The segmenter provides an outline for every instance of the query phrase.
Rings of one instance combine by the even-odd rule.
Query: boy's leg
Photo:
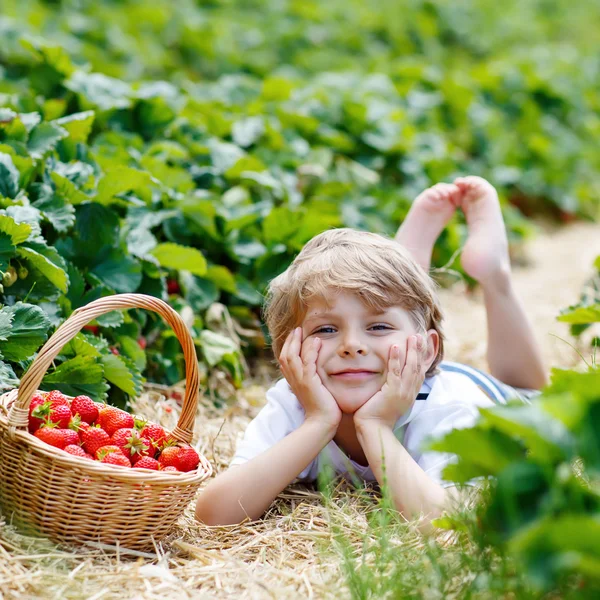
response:
[[[480,283],[483,292],[488,326],[488,362],[491,373],[505,383],[515,387],[540,389],[546,382],[546,372],[544,368],[540,348],[535,338],[532,326],[512,285],[507,237],[497,194],[492,185],[482,178],[471,176],[457,179],[454,183],[462,190],[460,205],[466,217],[468,228],[468,238],[461,256],[461,261],[464,271]]]

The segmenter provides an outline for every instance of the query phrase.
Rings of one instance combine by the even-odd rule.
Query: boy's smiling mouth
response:
[[[331,373],[330,376],[339,379],[355,380],[360,379],[365,379],[379,374],[378,372],[365,369],[344,369],[346,370],[339,371],[335,373]]]

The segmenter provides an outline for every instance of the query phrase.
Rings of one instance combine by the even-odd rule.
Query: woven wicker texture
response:
[[[167,535],[202,483],[213,472],[210,463],[201,455],[198,470],[188,473],[169,473],[134,469],[101,463],[70,455],[39,440],[27,431],[28,407],[48,368],[63,347],[88,323],[100,315],[117,309],[140,308],[156,312],[172,327],[183,348],[186,367],[186,391],[180,417],[172,436],[181,442],[191,443],[198,398],[198,366],[194,343],[182,319],[168,304],[154,297],[138,294],[123,294],[102,298],[76,310],[56,331],[43,347],[23,378],[19,389],[0,396],[0,509],[9,522],[32,534],[46,536],[59,543],[79,543],[87,541],[98,541],[140,550],[152,548],[154,542]]]

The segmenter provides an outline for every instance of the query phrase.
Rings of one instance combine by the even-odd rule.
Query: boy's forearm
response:
[[[440,515],[447,501],[447,496],[444,489],[430,478],[413,459],[388,426],[374,422],[356,423],[357,436],[372,470],[379,484],[383,486],[384,482],[384,466],[385,472],[386,484],[396,507],[406,518],[411,519],[424,515],[428,521]]]
[[[209,525],[221,525],[238,523],[249,517],[252,521],[260,518],[280,492],[296,478],[317,456],[322,449],[333,439],[335,432],[331,427],[315,421],[305,421],[301,426],[266,451],[244,464],[232,467],[218,476],[200,493],[196,507],[196,518]]]

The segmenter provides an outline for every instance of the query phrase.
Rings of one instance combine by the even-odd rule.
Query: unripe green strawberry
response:
[[[23,266],[20,266],[18,270],[18,275],[19,279],[24,279],[28,277],[29,272],[27,268]]]
[[[14,267],[9,266],[7,270],[4,274],[2,278],[2,283],[5,287],[9,287],[13,285],[18,278],[17,273]]]

